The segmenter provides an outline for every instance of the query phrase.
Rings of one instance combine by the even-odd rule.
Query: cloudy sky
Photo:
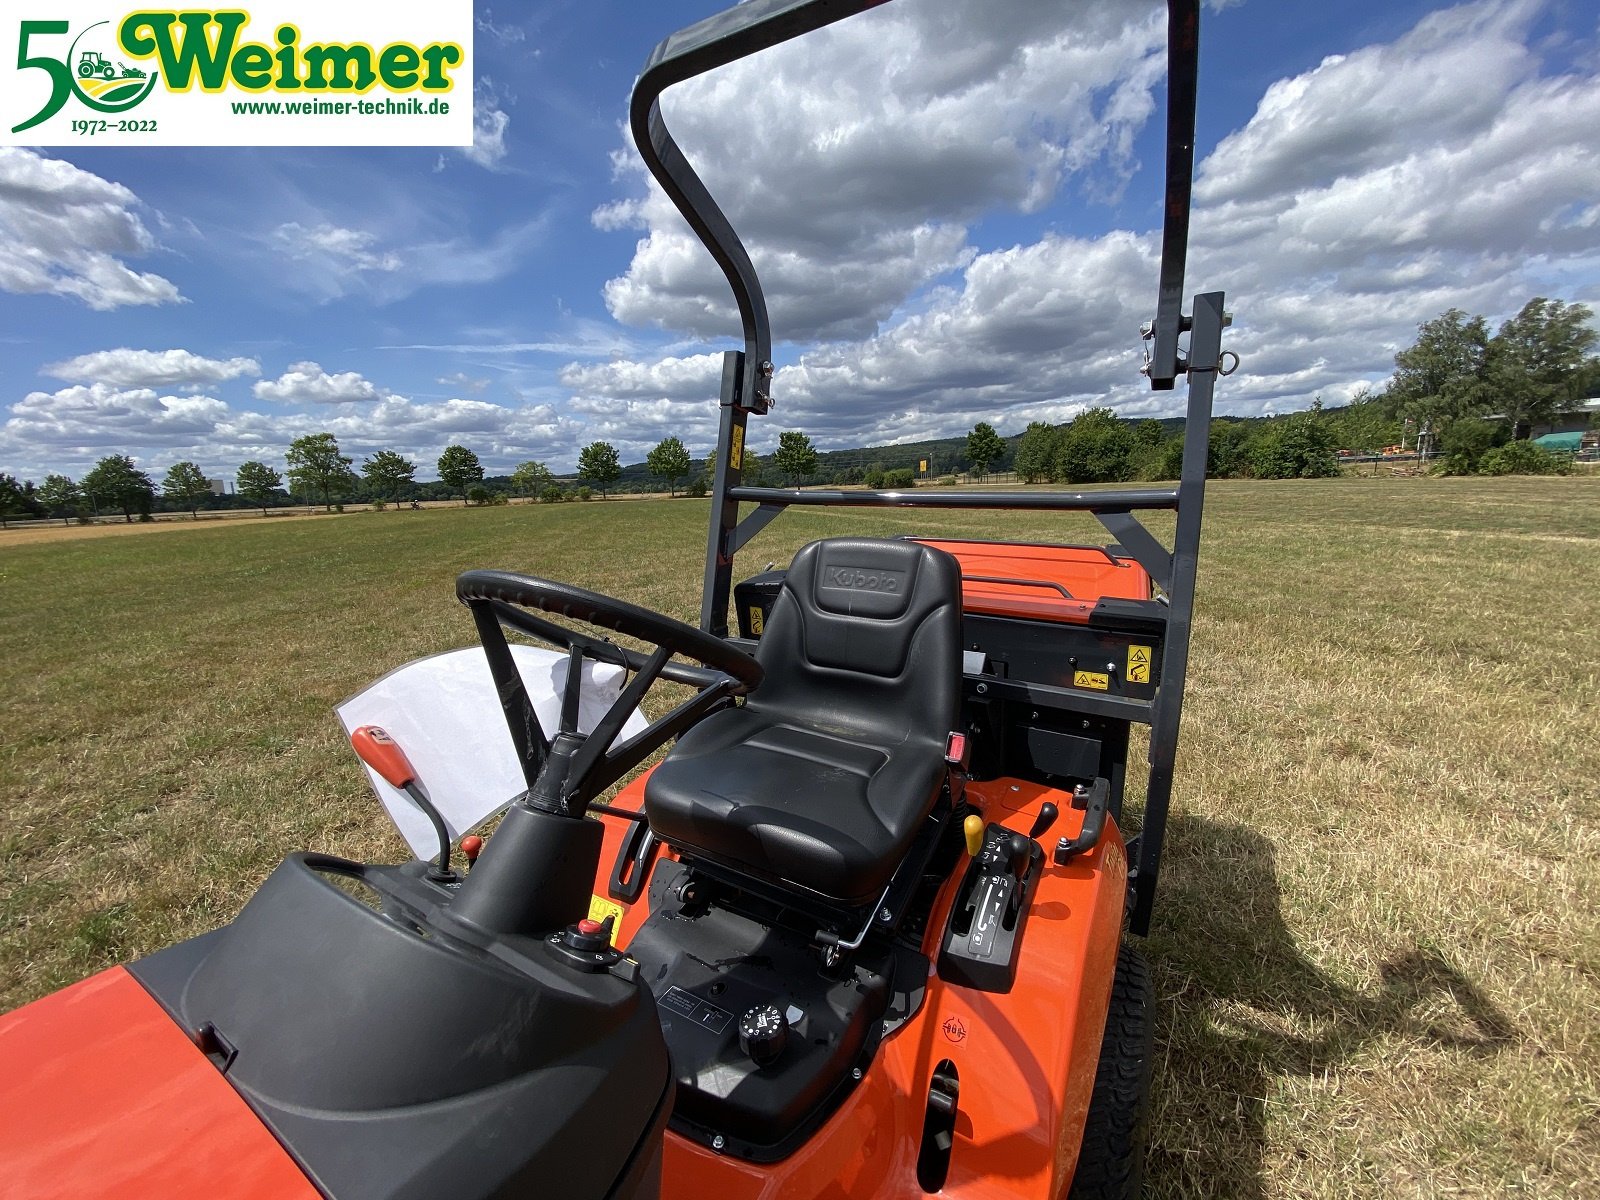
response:
[[[127,452],[155,475],[182,458],[224,477],[251,457],[277,465],[294,436],[330,429],[356,459],[386,447],[418,460],[422,478],[452,440],[475,449],[493,474],[530,458],[570,470],[583,443],[610,440],[630,463],[671,433],[701,456],[712,446],[719,353],[739,343],[727,285],[640,167],[623,128],[632,78],[657,39],[721,7],[713,0],[557,0],[476,10],[477,142],[470,150],[0,150],[0,470],[36,480]],[[1042,4],[1035,0],[900,0],[667,94],[667,120],[745,238],[766,285],[776,340],[775,412],[751,427],[756,450],[799,428],[824,449],[962,433],[986,419],[1006,434],[1104,402],[1131,416],[1175,412],[1182,396],[1141,387],[1138,327],[1153,311],[1162,142],[1164,15],[1149,3]],[[1591,0],[1488,1],[1451,7],[1401,0],[1350,0],[1334,5],[1211,0],[1203,21],[1198,162],[1188,290],[1226,290],[1242,367],[1217,393],[1221,412],[1290,411],[1382,381],[1419,323],[1453,306],[1503,319],[1536,293],[1600,306],[1600,30]]]

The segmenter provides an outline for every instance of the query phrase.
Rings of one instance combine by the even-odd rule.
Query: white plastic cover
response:
[[[335,707],[346,734],[363,725],[380,725],[403,749],[423,790],[441,814],[454,841],[505,807],[526,786],[482,648],[474,647],[423,658],[401,666]],[[542,728],[550,738],[557,731],[568,663],[566,654],[519,644],[510,647]],[[363,763],[372,787],[403,838],[418,858],[431,859],[438,853],[438,840],[430,821],[403,791],[394,788]],[[609,708],[624,686],[621,667],[585,661],[578,728],[588,733]],[[618,743],[644,730],[648,722],[636,711],[628,717]]]

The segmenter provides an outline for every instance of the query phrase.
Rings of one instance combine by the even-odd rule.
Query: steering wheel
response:
[[[566,583],[503,571],[474,570],[457,577],[457,597],[470,607],[529,790],[529,802],[548,811],[581,817],[587,802],[665,743],[714,709],[759,686],[764,672],[755,660],[722,639],[660,613]],[[569,659],[558,732],[553,740],[546,736],[534,712],[502,627],[515,629],[567,651]],[[635,675],[586,737],[577,732],[583,660],[616,664]],[[697,694],[647,726],[645,730],[612,748],[625,722],[658,677],[695,687]],[[536,616],[529,609],[554,613],[633,637],[655,648],[647,655]],[[675,653],[703,665],[698,667],[672,661]]]

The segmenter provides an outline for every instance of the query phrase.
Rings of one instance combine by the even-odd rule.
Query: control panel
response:
[[[980,817],[970,817],[969,838],[977,843],[968,868],[962,881],[944,933],[937,968],[940,979],[979,990],[1006,994],[1014,983],[1027,912],[1045,859],[1036,839],[993,823],[983,826]]]

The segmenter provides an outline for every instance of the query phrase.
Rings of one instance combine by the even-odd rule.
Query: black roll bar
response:
[[[655,46],[635,86],[630,103],[630,126],[643,161],[723,270],[733,291],[741,319],[745,343],[743,369],[738,391],[739,406],[761,414],[770,408],[771,330],[762,288],[742,242],[671,135],[660,112],[659,97],[665,88],[884,3],[888,0],[750,0],[675,33]]]

